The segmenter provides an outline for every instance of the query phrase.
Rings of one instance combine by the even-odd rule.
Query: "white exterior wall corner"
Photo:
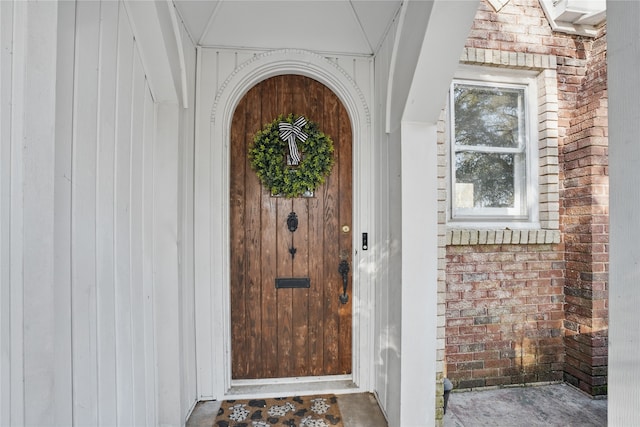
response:
[[[181,335],[180,347],[182,351],[182,363],[183,369],[181,381],[183,422],[187,419],[197,402],[196,331],[195,304],[194,259],[194,182],[195,128],[196,50],[186,30],[181,23],[181,28],[184,57],[186,83],[185,87],[186,93],[187,108],[181,108],[180,116],[179,148],[180,152],[178,179],[179,203],[178,201],[179,250],[180,286],[182,294]]]
[[[437,310],[437,267],[438,255],[437,232],[437,125],[428,123],[403,122],[401,127],[402,193],[402,272],[401,363],[400,418],[397,425],[408,426],[435,425],[436,369],[437,341],[436,334],[438,317]]]
[[[194,131],[196,72],[196,50],[182,23],[178,20],[174,6],[169,2],[125,2],[156,108],[153,120],[154,144],[152,150],[153,175],[149,177],[153,186],[152,207],[153,283],[153,330],[154,360],[147,361],[152,367],[155,378],[156,396],[154,411],[157,417],[149,419],[147,423],[170,426],[184,425],[197,402],[196,377],[195,306],[193,264]]]
[[[640,419],[640,410],[637,404],[640,394],[637,380],[640,376],[640,366],[637,362],[637,356],[640,351],[640,322],[638,316],[638,307],[640,303],[640,288],[638,284],[640,278],[638,242],[640,238],[640,228],[637,220],[640,203],[639,191],[640,173],[638,166],[640,162],[640,81],[637,71],[640,66],[640,3],[635,1],[609,1],[607,3],[607,36],[609,120],[610,220],[609,332],[608,424],[612,426],[633,425]]]
[[[467,2],[430,2],[426,4],[407,4],[417,8],[409,13],[405,10],[384,42],[375,58],[375,83],[376,105],[387,106],[376,111],[375,144],[380,154],[376,167],[381,171],[376,186],[382,205],[378,224],[380,237],[386,245],[376,296],[377,358],[375,387],[381,405],[391,425],[423,426],[435,424],[436,373],[442,371],[443,339],[437,340],[438,314],[437,299],[438,257],[444,253],[438,250],[438,242],[445,239],[443,229],[428,236],[413,235],[413,231],[423,229],[426,221],[437,225],[437,146],[436,122],[443,105],[439,100],[444,98],[467,34],[462,28],[470,28],[478,4],[476,0]],[[433,180],[415,191],[408,181],[423,182],[424,172],[433,169]],[[420,411],[413,411],[411,396],[425,397],[430,403],[419,402]],[[415,295],[423,295],[423,290],[430,296],[425,300],[435,302],[425,314],[422,300]],[[417,262],[405,256],[410,247],[421,256]],[[424,213],[418,223],[406,210]],[[396,277],[402,277],[402,292],[398,292]],[[423,194],[432,194],[432,200],[426,201]],[[423,332],[430,324],[433,328],[427,334]],[[434,68],[444,68],[443,74]],[[433,90],[442,96],[433,96]],[[433,164],[426,168],[430,158]],[[428,349],[423,355],[420,349]],[[437,65],[432,60],[438,58]]]
[[[377,195],[376,213],[378,217],[375,230],[381,253],[377,269],[375,305],[375,338],[374,353],[376,357],[374,367],[374,382],[373,387],[381,407],[388,419],[399,419],[398,414],[388,411],[398,411],[398,404],[389,406],[389,402],[393,400],[393,396],[399,395],[399,338],[395,330],[399,324],[400,308],[399,295],[394,286],[398,283],[394,279],[400,276],[400,231],[400,215],[394,212],[400,209],[400,183],[399,136],[394,140],[392,135],[386,135],[386,108],[375,108],[373,124],[374,147],[376,151],[375,174],[375,187]],[[387,106],[389,73],[394,40],[392,36],[387,36],[374,59],[374,92],[375,106]],[[398,20],[387,34],[395,35]]]
[[[399,420],[389,420],[404,426],[436,425],[436,379],[442,376],[444,348],[444,339],[437,339],[439,319],[437,300],[438,288],[438,257],[443,252],[439,251],[438,226],[438,174],[437,123],[450,82],[453,77],[479,2],[474,0],[453,2],[435,1],[430,11],[424,38],[417,52],[417,61],[403,107],[401,119],[402,227],[402,312],[400,336],[401,350],[401,381],[399,403]],[[436,65],[432,58],[439,58]],[[424,227],[425,222],[433,227]],[[416,404],[422,410],[416,411]]]

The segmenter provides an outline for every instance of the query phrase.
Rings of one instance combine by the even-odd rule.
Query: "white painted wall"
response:
[[[413,426],[432,425],[435,421],[436,373],[442,372],[444,366],[435,359],[443,344],[435,338],[438,322],[437,303],[437,180],[436,123],[444,102],[448,86],[458,62],[467,34],[463,29],[470,27],[478,5],[477,1],[406,2],[396,25],[395,32],[391,32],[376,57],[376,105],[385,107],[377,110],[378,123],[385,123],[386,138],[379,124],[376,140],[382,174],[379,183],[380,199],[389,203],[381,207],[379,227],[387,243],[386,274],[378,277],[376,324],[379,331],[378,353],[380,364],[376,366],[376,391],[391,425]]]
[[[0,5],[0,425],[8,425],[11,418],[11,390],[14,385],[11,381],[11,356],[9,344],[11,340],[11,273],[10,269],[11,261],[10,219],[11,209],[11,95],[12,84],[11,69],[12,62],[11,51],[13,27],[13,3],[3,1]]]
[[[607,1],[607,42],[609,113],[610,228],[609,329],[608,424],[612,426],[637,424],[640,414],[637,403],[640,398],[638,355],[640,351],[640,321],[637,313],[640,302],[640,262],[638,214],[640,207],[639,187],[640,175],[638,168],[640,161],[640,89],[638,71],[640,64],[640,3],[633,1],[611,1]]]
[[[381,407],[390,421],[399,419],[399,405],[396,398],[400,393],[400,337],[401,293],[399,289],[402,265],[400,256],[401,228],[400,215],[401,194],[400,143],[399,132],[386,134],[386,111],[389,76],[398,21],[396,20],[389,33],[390,35],[375,56],[375,98],[374,143],[376,155],[375,169],[377,173],[375,183],[377,206],[376,239],[375,244],[378,249],[379,257],[376,272],[375,316],[374,379],[374,389]]]
[[[69,207],[60,208],[58,201],[69,200],[69,186],[60,179],[69,171],[69,162],[56,156],[57,150],[67,151],[68,141],[56,141],[56,135],[65,135],[68,129],[60,125],[69,117],[69,98],[59,99],[61,111],[57,110],[56,90],[69,83],[70,66],[62,61],[58,62],[57,53],[68,54],[68,50],[57,48],[58,35],[63,43],[69,43],[68,33],[58,33],[58,23],[67,24],[72,15],[54,3],[43,4],[1,2],[0,19],[2,53],[0,57],[1,158],[0,181],[2,210],[0,214],[2,253],[0,260],[0,323],[2,354],[0,369],[0,424],[8,425],[70,424],[72,403],[70,371],[71,367],[70,292],[68,265],[70,254],[56,252],[68,248],[68,227]],[[60,227],[65,238],[53,239]],[[57,83],[58,73],[62,78]]]
[[[188,108],[179,107],[178,154],[178,244],[180,296],[181,331],[179,345],[182,370],[180,377],[181,383],[181,415],[185,416],[185,410],[190,411],[197,401],[196,330],[194,264],[194,195],[195,133],[196,69],[196,50],[184,27],[180,24],[181,39],[183,46],[186,82],[185,88]],[[180,96],[181,101],[185,100],[185,96]]]
[[[161,78],[162,47],[143,45],[150,31],[175,37],[174,29],[153,16],[171,11],[167,3],[149,4],[141,22],[121,2],[4,2],[0,2],[0,273],[0,425],[182,425],[195,400],[195,354],[192,276],[189,265],[178,261],[189,254],[193,235],[188,205],[192,199],[192,139],[195,50],[187,38],[182,38],[187,72],[179,78]],[[185,77],[189,84],[176,88],[174,82]],[[191,103],[188,110],[182,109],[184,99]]]

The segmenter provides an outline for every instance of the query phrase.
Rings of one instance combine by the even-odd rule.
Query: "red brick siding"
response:
[[[578,61],[572,62],[567,60],[559,79],[565,76],[579,76],[570,83],[566,83],[568,96],[560,101],[560,110],[569,126],[559,141],[560,151],[560,162],[563,166],[561,174],[561,223],[566,249],[566,274],[565,293],[566,297],[565,330],[566,357],[565,380],[593,395],[606,394],[607,373],[608,299],[608,148],[606,68],[606,30],[602,29],[599,35],[593,40],[583,40],[578,51]]]
[[[467,42],[467,47],[519,52],[536,53],[545,54],[550,53],[544,41],[552,36],[551,28],[536,0],[518,0],[507,3],[498,13],[494,12],[492,6],[485,2],[481,2]]]
[[[541,381],[561,380],[564,360],[563,337],[563,307],[564,265],[561,245],[486,245],[482,246],[451,246],[447,247],[446,288],[446,362],[447,376],[457,388],[479,387]]]
[[[560,225],[563,243],[558,245],[449,245],[446,250],[445,374],[459,388],[488,386],[563,379],[594,395],[606,394],[608,296],[608,167],[606,61],[606,28],[595,39],[552,32],[537,0],[510,0],[498,13],[486,2],[481,2],[466,47],[552,55],[556,55],[559,111],[558,132],[560,171]]]

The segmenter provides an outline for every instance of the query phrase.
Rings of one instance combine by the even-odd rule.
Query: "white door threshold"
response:
[[[284,397],[298,395],[325,394],[346,394],[364,392],[353,381],[351,375],[339,375],[335,376],[309,377],[300,377],[282,378],[259,380],[233,380],[231,387],[225,394],[225,399],[235,398],[236,399],[245,399],[271,397]]]

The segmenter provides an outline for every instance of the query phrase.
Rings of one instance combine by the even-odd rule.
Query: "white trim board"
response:
[[[353,232],[353,292],[353,374],[348,382],[341,378],[334,383],[332,391],[370,391],[373,361],[373,275],[371,266],[376,265],[376,252],[372,249],[364,252],[359,249],[361,232],[368,232],[371,240],[374,221],[373,204],[373,166],[370,103],[372,88],[372,60],[367,58],[327,58],[308,51],[289,49],[264,52],[253,52],[204,48],[199,48],[197,100],[195,171],[195,265],[198,398],[202,400],[238,396],[238,389],[231,381],[229,274],[229,150],[228,143],[233,113],[244,94],[257,83],[272,76],[284,74],[299,74],[313,78],[333,90],[343,103],[349,115],[353,129]],[[314,378],[297,378],[293,380],[274,380],[270,388],[264,384],[252,388],[263,395],[269,391],[293,393],[303,392],[313,386]],[[240,392],[243,396],[252,395],[244,386]]]

